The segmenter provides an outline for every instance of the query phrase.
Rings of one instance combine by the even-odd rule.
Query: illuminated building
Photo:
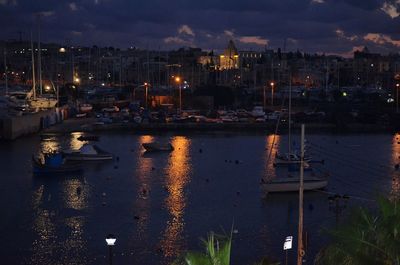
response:
[[[227,47],[224,51],[224,53],[220,55],[219,62],[220,69],[238,69],[239,67],[239,54],[237,49],[235,45],[232,40],[230,40]]]

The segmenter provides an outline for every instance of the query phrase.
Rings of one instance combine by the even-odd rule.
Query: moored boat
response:
[[[286,177],[278,177],[268,181],[263,181],[261,186],[264,191],[268,193],[283,192],[298,192],[300,185],[300,180],[299,176],[294,176],[290,174]],[[304,191],[319,190],[325,188],[328,184],[328,176],[322,176],[318,175],[312,170],[308,170],[304,172],[304,177],[303,181],[304,185]]]
[[[79,108],[80,112],[83,113],[87,113],[92,111],[93,107],[91,104],[85,103],[83,104],[81,104]]]
[[[99,136],[95,135],[82,135],[78,137],[77,140],[82,141],[99,141]]]
[[[155,143],[143,143],[142,145],[147,152],[164,151],[172,151],[174,150],[173,146],[169,143],[165,144]]]
[[[114,156],[110,153],[102,149],[95,145],[88,144],[84,144],[79,150],[73,150],[63,151],[63,156],[64,154],[65,159],[73,161],[97,161],[112,160]]]
[[[82,168],[80,164],[72,163],[67,163],[63,158],[61,153],[57,153],[55,154],[43,154],[41,158],[37,158],[32,155],[32,166],[34,175],[42,175],[59,174],[76,173],[82,171]]]

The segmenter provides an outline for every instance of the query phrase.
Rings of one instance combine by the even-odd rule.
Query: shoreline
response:
[[[251,132],[274,133],[276,129],[276,123],[147,123],[139,124],[131,123],[95,124],[96,119],[92,118],[74,119],[65,120],[62,124],[57,124],[40,132],[42,134],[58,134],[78,132],[93,132],[116,131],[147,132],[229,132]],[[306,128],[308,132],[343,133],[394,133],[398,131],[393,126],[370,124],[362,124],[358,123],[348,124],[340,127],[334,124],[326,123],[306,123]],[[282,124],[279,129],[278,134],[283,134],[287,133],[287,124]],[[292,124],[292,130],[295,132],[300,131],[300,123]]]

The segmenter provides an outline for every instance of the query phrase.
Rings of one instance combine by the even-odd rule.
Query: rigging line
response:
[[[333,156],[340,156],[342,159],[345,155],[344,154],[333,151],[329,149],[329,150],[325,148],[321,147],[311,143],[312,144],[310,145],[319,150],[315,150],[314,148],[315,151],[326,152],[330,155]],[[358,159],[354,161],[352,161],[352,163],[356,163],[360,164],[364,166],[363,162],[359,161],[362,159]],[[380,168],[385,167],[390,168],[389,166],[385,166],[377,164],[375,165],[379,167]],[[370,161],[366,161],[365,159],[365,162],[369,165],[374,162]],[[352,157],[354,156],[350,156],[348,157]],[[380,170],[379,168],[378,170]]]
[[[343,157],[342,155],[334,154],[331,152],[326,150],[320,149],[322,150],[314,150],[317,152],[323,153],[323,155],[325,155],[329,156],[333,159],[341,162],[342,163],[352,167],[358,168],[363,171],[366,171],[365,167],[366,168],[368,168],[373,171],[377,172],[377,173],[386,175],[388,173],[383,171],[377,168],[372,167],[364,164],[360,164],[361,162],[354,161],[348,162],[342,161]],[[366,172],[370,173],[369,171]],[[340,158],[337,157],[341,156],[340,157]]]
[[[359,184],[361,183],[355,184],[357,183],[349,182],[344,180],[342,180],[346,178],[345,176],[341,174],[335,173],[335,176],[339,176],[342,178],[335,178],[336,181],[341,182],[350,186],[357,188],[359,190],[360,190],[360,186],[365,186],[363,187],[368,189],[371,187],[364,184]],[[315,167],[313,168],[317,171],[323,172],[322,169],[318,168],[319,167]],[[361,190],[368,195],[371,195],[370,192],[365,189],[364,190]]]
[[[350,195],[349,195],[346,193],[342,194],[345,195],[349,197],[350,198],[358,200],[368,201],[372,202],[376,202],[376,200],[366,198],[358,196]],[[333,195],[340,195],[340,194],[333,192],[326,191],[322,190],[312,190],[313,192],[324,193],[322,194]]]
[[[358,161],[364,161],[369,164],[373,163],[374,164],[380,167],[384,167],[389,169],[393,169],[390,166],[382,164],[376,163],[376,162],[365,159],[364,160],[361,156],[360,158],[359,156]],[[324,149],[326,150],[328,148],[326,148],[321,145],[320,145],[313,143],[309,143],[312,145],[317,148]],[[343,154],[338,152],[332,151],[334,150],[329,149],[330,152],[335,153],[339,155],[343,156]]]

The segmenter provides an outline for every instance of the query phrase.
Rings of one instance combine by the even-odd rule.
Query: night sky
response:
[[[62,0],[0,0],[1,39],[19,39],[19,31],[23,31],[23,38],[28,38],[32,28],[37,32],[36,14],[41,14],[42,40],[46,42],[55,42],[74,45],[91,45],[112,46],[124,48],[132,46],[156,49],[167,49],[188,46],[219,50],[225,47],[228,40],[233,39],[240,50],[247,49],[260,50],[266,47],[275,49],[283,46],[285,38],[287,50],[333,53],[348,55],[354,50],[366,45],[372,51],[385,53],[398,51],[400,47],[400,0],[383,1],[373,0],[221,0],[79,0],[74,1]]]

